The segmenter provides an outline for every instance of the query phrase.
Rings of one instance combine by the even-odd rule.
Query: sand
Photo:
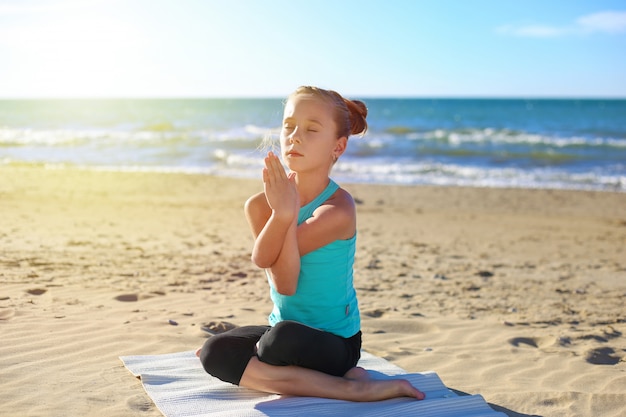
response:
[[[513,416],[626,416],[626,194],[605,192],[388,186],[343,184],[357,198],[359,215],[356,281],[361,307],[365,350],[385,358],[411,372],[435,370],[449,387],[460,392],[483,395],[494,408]],[[120,363],[119,355],[168,353],[197,348],[214,331],[245,324],[264,324],[270,307],[266,283],[261,272],[248,261],[252,240],[242,213],[243,201],[262,186],[258,180],[216,178],[203,175],[104,172],[24,166],[0,166],[0,416],[161,416],[138,382]]]

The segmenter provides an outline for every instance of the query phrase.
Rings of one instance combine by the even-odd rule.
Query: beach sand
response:
[[[356,197],[359,220],[355,282],[360,300],[365,349],[411,372],[435,370],[447,386],[462,393],[481,394],[494,408],[513,416],[626,416],[626,193],[342,184]],[[271,307],[264,275],[249,260],[252,239],[241,209],[246,198],[261,189],[260,181],[184,174],[127,173],[9,166],[0,167],[0,416],[161,416],[136,379],[122,366],[119,355],[168,353],[198,348],[209,335],[202,327],[216,331],[245,324],[264,324]]]

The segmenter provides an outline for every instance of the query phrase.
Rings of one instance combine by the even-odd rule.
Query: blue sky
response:
[[[282,97],[304,83],[335,89],[350,96],[484,97],[626,97],[626,1],[592,0],[421,0],[411,1],[389,0],[221,0],[0,0],[0,98],[48,97]]]

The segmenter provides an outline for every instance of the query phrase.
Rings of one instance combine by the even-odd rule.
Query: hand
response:
[[[285,221],[291,221],[296,218],[300,207],[299,196],[295,182],[295,172],[287,174],[284,169],[278,157],[270,151],[264,161],[266,166],[263,170],[264,191],[267,201],[274,214]]]

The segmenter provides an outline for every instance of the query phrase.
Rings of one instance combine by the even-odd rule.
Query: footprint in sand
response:
[[[516,347],[520,347],[524,345],[531,347],[538,348],[537,340],[532,338],[521,337],[517,337],[509,340],[510,344]]]
[[[527,347],[543,349],[551,347],[558,345],[565,346],[561,343],[568,343],[565,339],[561,341],[561,340],[550,337],[518,337],[507,340],[511,345],[520,348]]]
[[[124,294],[114,297],[115,300],[123,302],[136,302],[140,300],[144,300],[152,298],[156,296],[163,296],[167,293],[160,291],[154,291],[149,294]]]
[[[379,309],[374,309],[376,310],[365,311],[364,310],[363,315],[374,318],[379,318],[381,317],[385,314],[385,310]]]
[[[201,329],[206,332],[212,334],[217,334],[222,333],[237,327],[236,325],[228,322],[222,321],[213,321],[208,323],[201,326]]]
[[[41,295],[47,292],[47,289],[39,288],[33,288],[35,289],[30,289],[26,291],[28,294],[35,295]]]
[[[145,397],[145,395],[137,395],[127,400],[127,405],[133,410],[141,411],[142,412],[146,412],[150,411],[154,409],[154,404]]]
[[[114,298],[118,301],[125,302],[135,302],[139,300],[139,295],[137,294],[124,294],[122,295],[117,296]]]
[[[6,308],[8,309],[4,309],[0,310],[0,320],[7,320],[11,318],[15,315],[15,310],[11,308]]]
[[[589,350],[586,354],[585,357],[586,362],[596,365],[614,365],[620,362],[621,358],[617,356],[615,350],[609,347],[604,347],[602,348],[597,348]]]

